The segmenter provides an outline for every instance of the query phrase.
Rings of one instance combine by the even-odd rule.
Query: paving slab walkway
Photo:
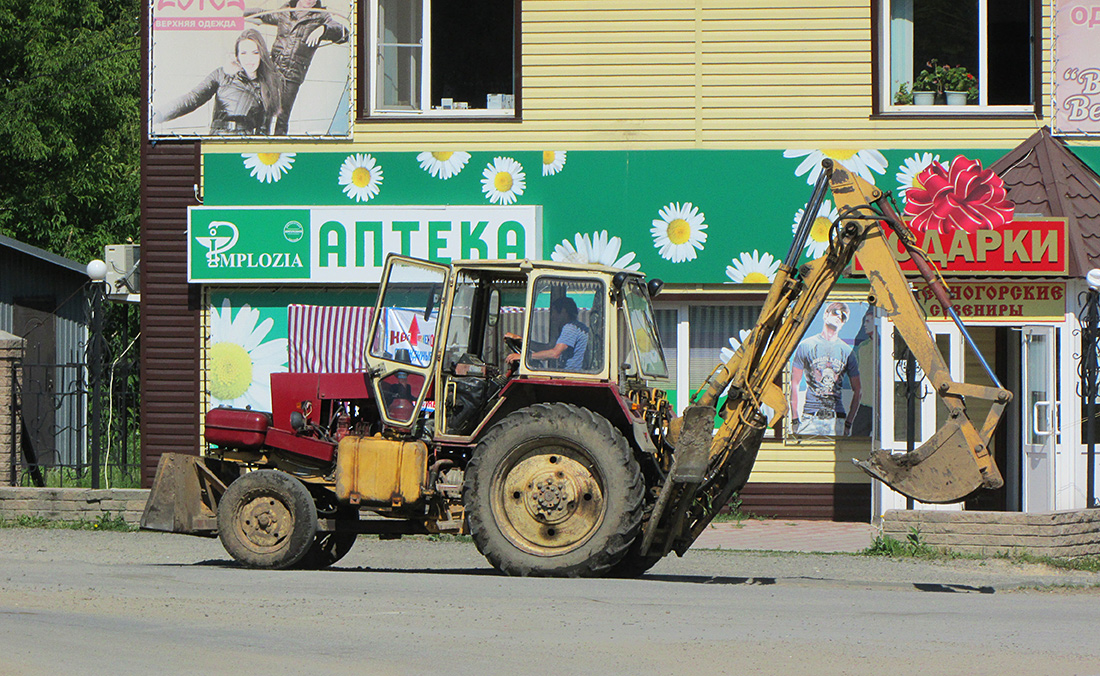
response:
[[[879,532],[879,528],[867,523],[838,522],[807,520],[765,519],[747,519],[739,522],[728,522],[712,523],[692,546],[697,549],[764,550],[810,552],[857,552],[867,548]]]

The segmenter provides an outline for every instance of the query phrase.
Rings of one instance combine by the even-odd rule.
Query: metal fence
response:
[[[79,353],[85,360],[55,363],[28,356],[13,364],[10,382],[16,383],[18,392],[9,411],[12,422],[12,467],[16,469],[15,484],[23,486],[136,487],[140,485],[140,462],[138,358],[136,331],[137,307],[122,305],[106,308],[101,290],[92,286],[88,292],[88,332]]]

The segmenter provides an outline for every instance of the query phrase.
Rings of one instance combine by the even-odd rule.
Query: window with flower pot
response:
[[[884,112],[932,114],[943,113],[955,114],[973,112],[1029,113],[1034,111],[1038,90],[1036,62],[1041,56],[1037,39],[1038,9],[1036,0],[876,0],[877,27],[879,110]]]
[[[363,116],[515,116],[518,73],[518,0],[369,0],[362,4],[365,40],[362,72],[366,77],[361,94]]]

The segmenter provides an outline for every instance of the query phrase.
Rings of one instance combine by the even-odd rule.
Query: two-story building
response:
[[[836,0],[731,2],[719,0],[294,0],[247,7],[241,0],[151,0],[146,20],[147,104],[142,171],[142,419],[146,485],[162,452],[199,452],[201,413],[218,404],[269,406],[268,373],[290,369],[323,339],[304,338],[324,315],[354,342],[387,252],[399,252],[441,261],[463,258],[554,258],[638,268],[666,284],[656,308],[671,372],[670,397],[681,408],[743,331],[751,327],[825,157],[904,199],[928,166],[976,160],[986,169],[1004,158],[1009,200],[1037,185],[1047,191],[1016,202],[1015,219],[1002,231],[926,238],[924,243],[952,283],[962,314],[998,379],[1017,394],[996,440],[1006,488],[974,499],[972,508],[1036,511],[1085,506],[1086,464],[1077,373],[1082,277],[1097,261],[1086,240],[1099,232],[1098,212],[1066,213],[1065,205],[1096,190],[1100,148],[1087,137],[1100,127],[1092,31],[1100,30],[1100,0]],[[874,484],[849,462],[876,447],[904,449],[908,432],[901,357],[888,322],[872,313],[858,269],[829,299],[845,304],[840,338],[858,358],[858,379],[843,376],[842,405],[860,409],[849,435],[799,435],[788,417],[767,438],[742,501],[748,511],[793,517],[865,520],[906,500]],[[958,380],[987,379],[956,328],[929,304],[928,322]],[[825,246],[836,206],[826,201],[804,255],[815,256]],[[917,442],[937,427],[934,395],[915,402]],[[784,382],[803,406],[805,382]],[[1066,175],[1085,192],[1068,193]],[[821,331],[823,314],[806,335]]]

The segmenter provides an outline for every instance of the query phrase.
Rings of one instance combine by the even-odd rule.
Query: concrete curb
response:
[[[1077,510],[1037,513],[966,511],[959,512],[908,510],[888,510],[883,518],[883,534],[903,542],[915,528],[923,543],[937,547],[945,547],[957,552],[983,554],[1012,554],[1028,553],[1039,556],[1070,557],[1100,554],[1100,510]]]
[[[64,521],[97,521],[102,518],[116,518],[121,515],[126,522],[135,525],[139,523],[149,494],[149,489],[105,489],[0,487],[0,519],[13,520],[25,516]]]

